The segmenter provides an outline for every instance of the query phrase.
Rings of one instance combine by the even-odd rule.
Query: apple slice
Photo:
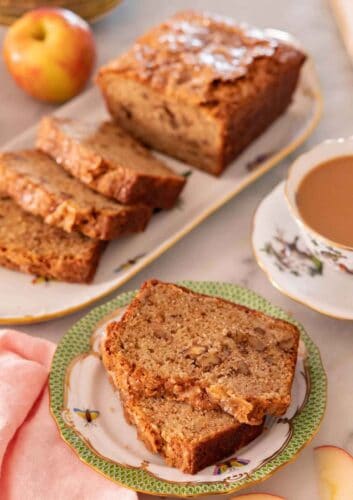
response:
[[[343,449],[335,446],[321,446],[314,449],[314,454],[315,464],[319,489],[320,500],[353,500],[353,457]]]
[[[282,497],[266,493],[249,493],[251,494],[246,494],[234,497],[229,500],[286,500]]]

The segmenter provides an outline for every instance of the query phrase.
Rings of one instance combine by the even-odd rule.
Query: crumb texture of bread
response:
[[[144,205],[131,205],[124,206],[93,191],[71,176],[47,155],[39,151],[28,150],[0,154],[0,190],[15,200],[25,211],[42,217],[46,223],[59,227],[68,232],[78,231],[89,237],[104,240],[109,240],[125,234],[144,230],[151,216],[151,208]]]
[[[10,198],[0,195],[0,265],[11,269],[49,278],[68,282],[87,283],[92,280],[101,254],[105,246],[104,242],[90,239],[79,233],[69,234],[58,228],[46,224],[38,217],[26,213]]]
[[[299,338],[299,331],[297,327],[289,323],[225,300],[196,293],[183,287],[150,279],[143,285],[120,321],[108,324],[105,348],[110,354],[107,358],[107,370],[115,374],[116,384],[122,392],[135,394],[137,398],[163,396],[185,402],[198,409],[222,409],[242,423],[258,425],[266,414],[278,416],[284,414],[290,404],[292,383],[295,371]]]
[[[172,208],[184,186],[186,181],[184,177],[175,173],[163,163],[154,156],[148,150],[125,131],[112,122],[105,122],[97,124],[81,122],[77,120],[52,117],[44,117],[40,124],[37,137],[37,147],[52,157],[59,163],[72,175],[96,191],[125,204],[143,203],[156,208]]]
[[[147,145],[187,162],[215,175],[219,175],[229,163],[279,116],[284,112],[290,103],[298,81],[301,67],[305,60],[305,55],[298,49],[271,36],[267,32],[236,23],[225,17],[191,11],[186,11],[177,14],[138,39],[129,51],[100,69],[97,79],[108,109],[120,125]]]

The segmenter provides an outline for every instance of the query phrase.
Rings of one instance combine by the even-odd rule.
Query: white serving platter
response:
[[[23,323],[37,322],[59,317],[73,312],[90,304],[120,287],[139,271],[159,256],[210,215],[250,184],[277,164],[305,141],[318,123],[322,109],[322,101],[319,84],[312,60],[308,58],[302,71],[300,81],[292,102],[286,113],[279,118],[273,125],[240,156],[232,163],[220,178],[216,178],[166,156],[158,154],[164,161],[178,172],[188,176],[188,181],[179,203],[173,210],[157,213],[144,233],[118,239],[109,245],[102,258],[94,280],[91,284],[71,284],[54,281],[46,281],[18,272],[0,268],[0,324]],[[88,121],[95,121],[108,116],[97,88],[92,90],[59,109],[55,115],[78,118]],[[6,145],[2,150],[8,150],[33,147],[37,127],[32,127]],[[275,31],[275,36],[294,42],[287,33]]]

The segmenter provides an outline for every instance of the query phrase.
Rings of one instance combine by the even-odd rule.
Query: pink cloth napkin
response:
[[[33,337],[16,331],[2,330],[0,334],[0,500],[73,500],[115,499],[122,500],[137,500],[136,493],[118,486],[93,471],[82,463],[75,454],[61,439],[55,424],[49,412],[49,403],[47,381],[50,365],[56,346],[51,342]]]

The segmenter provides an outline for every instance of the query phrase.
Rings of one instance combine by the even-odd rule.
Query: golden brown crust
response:
[[[242,422],[256,425],[261,422],[264,414],[281,415],[286,411],[290,403],[291,388],[295,370],[299,337],[299,331],[294,325],[278,319],[271,318],[264,314],[219,298],[213,298],[195,293],[185,288],[152,280],[145,283],[119,322],[108,325],[105,347],[107,354],[106,365],[108,370],[116,374],[116,383],[121,391],[134,394],[138,397],[152,397],[163,394],[179,401],[184,401],[196,408],[204,409],[221,408]],[[162,284],[163,290],[155,292],[163,295],[167,289],[171,291],[167,299],[176,315],[180,294],[184,294],[184,307],[188,307],[187,296],[202,302],[203,298],[211,303],[214,316],[216,309],[225,305],[242,325],[245,315],[247,327],[242,327],[230,324],[223,332],[234,336],[234,342],[229,338],[221,338],[221,342],[231,342],[232,356],[232,364],[224,357],[222,343],[220,349],[213,344],[214,355],[202,340],[196,346],[199,351],[192,354],[191,358],[187,362],[184,352],[185,345],[174,345],[175,334],[171,334],[172,325],[167,321],[165,329],[162,322],[157,323],[153,316],[147,319],[143,343],[149,342],[150,337],[153,344],[153,357],[147,363],[139,358],[141,347],[134,356],[126,340],[133,342],[133,337],[128,334],[130,324],[134,325],[133,329],[137,333],[136,325],[143,326],[145,318],[143,308],[147,304],[151,316],[153,304],[152,300],[154,292]],[[175,354],[174,359],[164,363],[166,370],[154,366],[154,358],[158,362],[158,347],[163,349],[163,357],[171,349]],[[179,315],[177,320],[173,320],[180,332],[191,319],[188,315],[183,318]],[[204,362],[211,363],[208,375],[204,374]],[[199,322],[199,335],[206,335],[206,331]],[[160,307],[161,318],[171,313]],[[260,369],[261,379],[257,382],[256,371]],[[276,355],[280,364],[277,368],[273,360]],[[247,388],[251,382],[254,389],[250,394]],[[186,337],[188,342],[192,334],[189,330]],[[167,345],[161,344],[161,339],[166,338]],[[217,361],[216,365],[209,358],[213,356]],[[246,389],[240,392],[240,382]],[[215,372],[218,382],[212,379]],[[209,342],[214,342],[212,333]],[[187,359],[191,350],[188,346]],[[274,377],[281,377],[277,380],[270,380]],[[195,354],[196,365],[192,362]],[[193,314],[196,307],[193,303]],[[175,297],[171,296],[176,291]]]
[[[36,143],[37,147],[52,157],[59,163],[71,174],[96,191],[125,204],[143,203],[153,207],[169,209],[174,205],[186,181],[184,177],[176,174],[156,158],[145,148],[115,124],[108,122],[104,122],[98,125],[87,124],[73,120],[51,117],[44,117],[40,124]]]
[[[224,84],[224,88],[242,78],[247,78],[258,60],[265,59],[283,64],[297,59],[299,51],[262,31],[243,24],[236,25],[230,18],[192,11],[180,12],[137,39],[131,49],[100,70],[98,78],[105,73],[123,74],[130,78],[143,82],[158,92],[197,104],[211,103],[219,93],[219,85]],[[226,97],[231,98],[226,92]]]
[[[69,234],[55,227],[50,226],[42,222],[40,218],[23,212],[11,199],[0,196],[0,265],[10,269],[45,277],[64,281],[80,283],[88,283],[93,279],[100,256],[105,246],[103,242],[90,239],[77,233]]]
[[[67,174],[49,157],[38,151],[22,151],[14,153],[1,153],[0,158],[0,187],[1,191],[12,197],[23,209],[35,215],[41,216],[46,223],[59,227],[68,232],[80,231],[88,237],[106,240],[110,240],[124,234],[144,230],[151,215],[151,209],[143,205],[124,206],[95,193]]]
[[[298,80],[300,69],[306,56],[296,48],[270,37],[266,33],[236,24],[228,19],[194,12],[182,12],[139,38],[131,50],[100,70],[97,79],[110,112],[120,125],[148,145],[185,161],[216,175],[275,120],[289,105]],[[174,105],[186,107],[182,114],[173,109]],[[209,127],[209,121],[213,122],[213,129],[217,131],[217,138]],[[124,93],[124,86],[131,89]]]

